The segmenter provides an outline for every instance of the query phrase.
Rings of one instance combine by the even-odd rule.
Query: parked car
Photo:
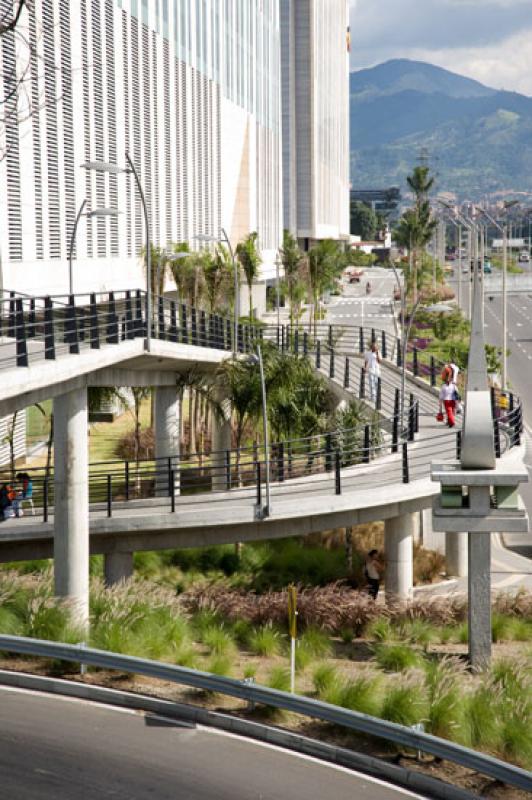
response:
[[[522,263],[529,263],[530,261],[530,255],[528,251],[526,250],[522,250],[519,255],[519,262]]]

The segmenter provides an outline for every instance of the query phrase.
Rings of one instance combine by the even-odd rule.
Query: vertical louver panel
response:
[[[143,120],[143,173],[144,191],[148,213],[148,217],[151,227],[153,222],[152,211],[152,151],[151,147],[152,129],[151,118],[152,120],[151,108],[150,63],[149,30],[146,25],[142,25],[142,76],[143,98],[142,118]]]
[[[2,38],[2,68],[4,95],[7,99],[4,110],[6,146],[7,174],[7,205],[8,227],[8,248],[9,258],[13,260],[22,260],[22,230],[20,186],[19,135],[17,113],[17,76],[14,32],[7,32]],[[12,4],[3,0],[0,6],[3,15],[7,15]]]
[[[106,156],[104,142],[105,123],[104,118],[104,101],[103,76],[101,15],[100,0],[92,0],[92,65],[93,87],[93,124],[95,139],[95,155],[97,161],[106,161]],[[107,246],[106,223],[105,218],[97,218],[97,255],[102,258],[107,255]],[[104,173],[96,172],[96,202],[98,207],[106,206],[105,182],[106,178]]]
[[[133,159],[137,170],[142,176],[142,125],[140,99],[140,91],[142,76],[139,58],[140,43],[139,38],[139,26],[136,18],[131,18],[131,50],[133,115],[132,120],[133,142]],[[143,225],[141,203],[138,191],[134,188],[135,196],[135,256],[140,253],[143,242]],[[129,185],[134,186],[132,180]]]
[[[170,111],[171,107],[170,96],[170,89],[171,79],[169,49],[169,45],[167,39],[163,43],[163,59],[164,73],[163,77],[164,99],[164,153],[165,187],[164,195],[165,201],[165,220],[166,234],[165,238],[166,244],[174,239],[174,233],[175,223],[173,217],[173,213],[174,203],[172,195],[172,164],[171,141],[171,120]]]
[[[158,102],[158,87],[159,81],[157,53],[157,35],[152,31],[152,47],[153,111],[152,136],[153,148],[153,185],[152,226],[152,240],[155,245],[161,245],[161,222],[159,212],[160,206],[160,202],[159,194],[160,190],[159,183],[159,125]]]
[[[59,8],[60,12],[59,19],[61,50],[61,95],[63,130],[63,146],[64,154],[63,167],[64,171],[65,219],[65,243],[64,252],[68,257],[70,246],[70,241],[76,214],[74,143],[74,126],[72,88],[71,39],[69,0],[60,0]],[[75,242],[74,244],[74,254],[76,257]]]
[[[130,90],[129,69],[131,52],[130,51],[130,41],[128,25],[129,15],[124,11],[122,11],[122,56],[123,62],[122,66],[123,70],[124,114],[124,148],[125,152],[131,152],[130,121]],[[126,200],[126,215],[127,257],[133,256],[132,215],[132,196],[131,177],[125,178]]]
[[[44,256],[43,235],[43,202],[42,169],[40,107],[41,102],[39,88],[39,60],[37,52],[37,31],[35,15],[31,13],[30,18],[31,75],[31,100],[34,111],[32,118],[32,133],[35,201],[34,219],[35,223],[35,236],[36,250],[35,255],[37,260],[42,260]]]
[[[56,29],[53,0],[44,0],[42,7],[43,44],[44,56],[44,72],[46,115],[47,174],[49,259],[61,259],[60,193],[58,145],[58,123],[57,114],[58,90],[57,71],[55,61],[56,43],[55,39]]]
[[[114,53],[115,43],[114,8],[114,0],[105,0],[105,38],[107,79],[106,83],[107,89],[107,129],[109,161],[117,164],[117,132],[116,109],[116,90],[115,57]],[[118,221],[115,217],[110,219],[110,246],[111,256],[119,256]],[[109,204],[113,209],[118,207],[118,190],[117,183],[118,179],[116,175],[110,174],[109,179]]]
[[[81,0],[81,29],[82,63],[83,106],[84,148],[84,155],[86,162],[91,160],[91,105],[90,101],[89,58],[88,24],[88,4],[87,0]],[[88,258],[92,258],[94,253],[93,246],[93,226],[91,218],[87,218],[86,221],[87,254]],[[91,172],[87,169],[85,179],[85,195],[89,207],[92,207],[92,179]]]

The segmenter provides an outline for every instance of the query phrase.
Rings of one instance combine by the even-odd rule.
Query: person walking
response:
[[[444,408],[447,419],[447,425],[451,428],[455,426],[455,416],[457,391],[455,383],[451,379],[451,375],[448,374],[440,390],[439,401],[439,414],[443,416],[443,410]]]
[[[379,558],[379,554],[376,549],[372,549],[367,555],[364,567],[364,573],[368,586],[368,593],[375,601],[379,591],[383,568],[383,566]]]
[[[372,342],[370,349],[365,355],[365,363],[364,365],[367,376],[368,374],[369,394],[370,401],[375,401],[377,393],[378,383],[380,375],[380,371],[381,357],[376,342]]]

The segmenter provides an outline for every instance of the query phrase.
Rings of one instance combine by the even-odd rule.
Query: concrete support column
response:
[[[67,599],[72,603],[72,619],[82,627],[88,627],[89,617],[89,515],[88,492],[88,426],[87,393],[85,388],[69,392],[54,399],[54,495],[54,558],[55,592],[57,596]]]
[[[226,453],[231,450],[231,435],[232,431],[231,422],[231,408],[229,400],[225,399],[220,401],[222,412],[222,417],[212,414],[212,442],[211,446],[213,470],[212,473],[212,487],[213,491],[225,491],[228,487],[228,481]]]
[[[406,513],[385,521],[385,553],[386,559],[385,590],[387,600],[407,600],[411,598],[413,590],[413,543],[419,524],[419,513]]]
[[[446,567],[447,575],[459,577],[466,577],[468,573],[468,533],[445,533],[445,545]]]
[[[133,552],[113,552],[104,555],[104,568],[105,584],[110,587],[133,576]]]
[[[174,469],[174,477],[175,495],[179,494],[180,479],[179,472],[179,463],[180,443],[179,439],[180,401],[176,387],[169,386],[157,387],[154,391],[154,416],[155,454],[157,461],[156,496],[168,496],[170,487],[169,477],[169,469]]]
[[[481,670],[490,665],[491,653],[491,534],[485,533],[468,533],[469,572],[468,587],[469,606],[468,611],[469,643],[469,655],[471,667],[475,670]]]

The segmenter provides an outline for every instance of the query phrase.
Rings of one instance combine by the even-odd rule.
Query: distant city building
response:
[[[399,187],[392,187],[385,189],[351,189],[350,196],[351,201],[358,201],[364,203],[374,211],[383,215],[392,220],[398,216],[398,209],[401,202],[401,195]]]
[[[78,208],[86,198],[87,210],[110,206],[121,211],[117,218],[82,218],[74,252],[75,291],[106,290],[140,286],[144,280],[140,254],[146,240],[140,198],[130,175],[96,173],[79,168],[85,161],[108,161],[124,166],[128,150],[140,174],[148,205],[152,241],[156,246],[183,240],[196,247],[195,234],[218,235],[224,226],[234,243],[251,231],[258,230],[266,270],[272,270],[282,230],[280,66],[280,26],[277,0],[71,0],[35,0],[35,17],[24,10],[19,24],[32,49],[23,96],[32,104],[33,114],[16,113],[15,100],[8,100],[8,121],[0,136],[0,152],[6,152],[0,163],[0,287],[36,294],[67,292],[69,243]],[[0,42],[0,97],[9,96],[14,74],[23,69],[28,55],[10,32]],[[338,22],[335,46],[346,61],[339,30],[345,27],[345,12]],[[346,3],[326,0],[325,5],[344,12]],[[330,90],[330,76],[320,87],[319,93]],[[332,186],[322,198],[326,205],[333,195]],[[332,113],[333,97],[323,116]],[[318,75],[324,66],[314,65]]]
[[[349,235],[349,6],[347,0],[280,0],[281,25],[283,138],[283,204],[284,227],[292,231],[304,247],[324,238],[347,239]]]

